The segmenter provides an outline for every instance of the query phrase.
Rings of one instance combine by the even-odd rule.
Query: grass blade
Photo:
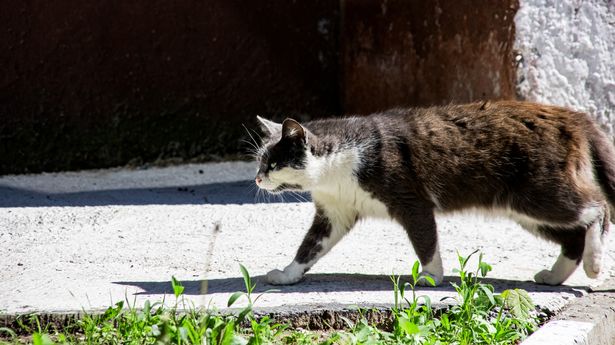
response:
[[[236,301],[239,298],[245,294],[242,292],[234,292],[230,297],[227,304],[227,307],[231,307]]]
[[[247,269],[241,264],[239,264],[240,268],[244,281],[244,282],[246,289],[246,293],[250,294],[252,292],[253,288],[251,280],[251,278]]]

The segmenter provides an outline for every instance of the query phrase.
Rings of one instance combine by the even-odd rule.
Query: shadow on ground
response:
[[[45,193],[0,185],[0,207],[41,207],[64,206],[96,206],[119,205],[179,205],[202,204],[254,204],[258,203],[307,202],[311,198],[306,194],[289,194],[275,195],[258,192],[257,188],[252,180],[242,181],[156,188],[135,188],[108,190],[102,190],[67,193]]]
[[[252,278],[256,283],[255,294],[274,288],[279,289],[281,293],[337,292],[374,291],[391,291],[393,286],[390,277],[386,275],[340,274],[308,274],[303,281],[295,285],[283,286],[275,286],[265,283],[265,276],[256,276]],[[233,278],[209,279],[205,285],[203,280],[182,281],[182,285],[185,287],[184,294],[189,295],[199,295],[204,294],[206,285],[206,294],[223,293],[232,293],[238,291],[245,291],[244,279],[238,276]],[[493,285],[497,293],[501,292],[507,289],[518,288],[524,289],[529,292],[546,292],[571,293],[578,297],[584,294],[579,290],[586,290],[586,287],[568,286],[552,286],[540,285],[530,281],[509,280],[503,279],[487,278],[480,280],[484,283]],[[140,295],[173,294],[170,281],[162,281],[152,282],[144,281],[138,282],[120,281],[113,284],[139,287],[143,291],[135,294]],[[417,288],[417,291],[428,291],[432,290],[447,291],[455,291],[450,282],[459,283],[459,277],[445,276],[445,280],[439,287],[423,288]],[[410,281],[411,276],[402,276],[401,281],[405,282]]]

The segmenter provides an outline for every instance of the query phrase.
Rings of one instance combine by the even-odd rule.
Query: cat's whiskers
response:
[[[262,189],[258,189],[258,197],[259,197],[257,201],[259,201],[261,203],[265,203],[267,202],[266,197],[266,193]]]
[[[240,141],[242,142],[250,145],[251,146],[247,148],[247,151],[250,153],[257,153],[259,149],[259,147],[257,146],[252,142],[246,139],[241,139]]]
[[[255,135],[259,137],[261,143],[265,142],[264,141],[262,136],[257,132],[253,130],[252,131]]]
[[[294,191],[289,191],[294,197],[302,202],[308,202],[310,201],[298,192]]]
[[[249,136],[252,140],[255,147],[258,147],[259,145],[258,143],[254,138],[250,132],[250,131],[243,123],[242,125],[243,127],[246,131]]]
[[[257,187],[256,184],[250,184],[248,188],[248,194],[252,194],[256,196],[257,190],[255,188]]]
[[[252,190],[254,189],[250,189],[249,192],[250,193],[252,194],[253,192],[254,201],[253,199],[254,203],[257,203],[258,189]]]
[[[251,140],[251,141],[244,139],[241,140],[247,143],[252,147],[248,151],[251,157],[258,161],[263,157],[268,157],[268,153],[266,148],[257,142],[253,135],[251,134],[249,129],[244,125],[242,124],[247,133]],[[253,131],[255,135],[259,137],[262,144],[265,141],[263,139],[257,132]]]
[[[250,189],[254,196],[254,203],[258,203],[258,199],[261,192],[261,190],[256,184],[252,184]]]
[[[254,147],[245,147],[245,151],[243,154],[244,156],[255,160],[258,161],[260,158],[259,152],[260,148]],[[241,142],[248,143],[248,144],[253,145],[252,143],[244,139],[242,139]]]

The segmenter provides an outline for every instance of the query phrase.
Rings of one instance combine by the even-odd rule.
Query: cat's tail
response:
[[[615,223],[615,148],[609,138],[598,128],[594,127],[593,132],[589,134],[593,164],[596,177],[602,189],[605,194],[610,205],[610,219],[612,223]]]

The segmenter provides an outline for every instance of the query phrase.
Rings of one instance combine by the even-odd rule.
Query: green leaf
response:
[[[245,287],[246,287],[246,291],[249,295],[251,293],[254,287],[253,287],[251,282],[251,278],[247,269],[241,264],[239,264],[240,268],[244,281]]]
[[[415,285],[419,278],[419,268],[420,264],[418,260],[416,261],[415,261],[413,266],[412,268],[412,272],[413,282]]]
[[[492,266],[484,262],[480,262],[479,266],[481,274],[482,277],[484,278],[487,274],[489,272],[492,270]]]
[[[462,256],[460,255],[458,251],[457,252],[457,256],[459,263],[460,267],[463,269],[464,266],[466,261],[465,261],[466,259]]]
[[[53,345],[54,343],[47,334],[44,334],[37,332],[32,335],[32,341],[34,345]]]
[[[150,314],[151,308],[151,304],[149,300],[146,300],[142,309],[144,314]]]
[[[416,324],[411,322],[407,319],[405,317],[401,317],[399,318],[398,319],[398,323],[400,327],[406,334],[411,335],[419,333],[420,329],[419,328]]]
[[[429,296],[425,295],[421,296],[419,296],[417,300],[423,299],[425,308],[427,310],[431,310],[432,306],[431,300]]]
[[[223,332],[222,338],[220,342],[221,345],[229,345],[234,344],[233,339],[235,338],[234,334],[235,330],[235,325],[234,321],[229,321],[226,325]]]
[[[534,304],[526,290],[520,289],[510,289],[502,292],[501,296],[504,298],[505,305],[509,308],[511,312],[515,317],[523,319],[527,319],[530,317],[530,313],[534,308]]]
[[[399,294],[401,298],[405,299],[405,295],[406,291],[410,291],[414,290],[414,286],[408,282],[406,282],[400,286],[399,289]]]
[[[445,313],[444,315],[443,313],[440,319],[440,323],[441,321],[442,326],[445,330],[449,330],[450,328],[450,324],[448,314]]]
[[[236,301],[237,299],[243,295],[244,295],[244,293],[239,291],[234,293],[230,296],[230,297],[228,301],[227,306],[228,307],[232,306]]]
[[[367,341],[367,339],[370,333],[371,333],[371,329],[370,327],[365,325],[361,325],[358,331],[355,332],[355,335],[358,341],[362,343]]]
[[[390,278],[393,284],[394,302],[394,310],[397,310],[399,306],[399,286],[400,276],[391,275]]]
[[[435,281],[433,278],[427,275],[424,275],[420,277],[420,279],[424,279],[425,280],[433,287],[435,287],[436,286]]]
[[[466,257],[465,258],[457,253],[460,266],[461,270],[465,269],[465,267],[470,258],[479,251],[478,249],[474,251]]]
[[[115,307],[111,306],[107,308],[103,316],[104,319],[112,319],[118,316],[119,314],[122,310],[124,305],[124,301],[118,301],[115,305]]]
[[[187,330],[187,334],[189,339],[189,343],[195,344],[199,344],[203,341],[200,340],[201,336],[190,322],[186,322],[183,327]]]
[[[483,292],[489,300],[489,302],[492,304],[490,305],[495,305],[496,303],[493,293],[489,288],[488,286],[481,284],[479,284],[479,287]]]
[[[171,282],[175,297],[177,298],[178,297],[183,293],[184,289],[183,285],[173,276],[172,275],[172,280]]]
[[[268,289],[257,296],[252,303],[255,304],[263,295],[276,292],[280,292],[282,290],[278,289]]]
[[[246,316],[250,314],[252,311],[252,307],[253,306],[249,305],[243,309],[238,315],[237,320],[237,322],[242,322]]]

